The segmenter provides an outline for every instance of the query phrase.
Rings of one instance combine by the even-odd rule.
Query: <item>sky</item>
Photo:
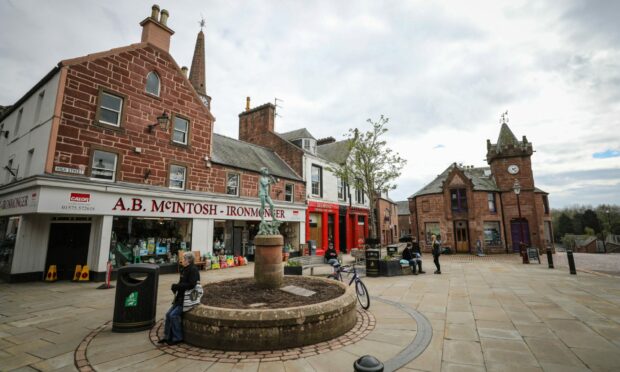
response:
[[[207,93],[211,96],[216,133],[238,138],[238,114],[244,110],[246,96],[250,96],[253,107],[278,99],[277,133],[306,127],[316,139],[330,136],[342,140],[350,128],[370,129],[367,119],[377,120],[382,114],[390,119],[386,136],[389,146],[408,161],[390,198],[403,201],[435,178],[453,162],[486,167],[486,140],[498,141],[501,114],[508,110],[509,126],[518,139],[525,135],[534,146],[532,161],[536,187],[548,192],[552,209],[575,205],[620,204],[620,27],[616,18],[620,11],[620,1],[578,0],[552,1],[300,1],[169,1],[156,3],[171,14],[167,25],[174,30],[170,52],[180,66],[190,66],[201,17],[206,20],[205,34]],[[0,82],[0,105],[12,105],[60,61],[141,41],[140,21],[149,16],[153,1],[35,0],[0,0]]]

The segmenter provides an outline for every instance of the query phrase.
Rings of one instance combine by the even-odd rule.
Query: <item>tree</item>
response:
[[[559,218],[558,223],[557,232],[560,238],[567,234],[574,233],[572,221],[570,217],[565,213],[562,213]]]
[[[366,119],[372,127],[366,132],[361,132],[356,128],[350,129],[347,138],[350,146],[348,156],[345,162],[329,169],[333,173],[348,184],[363,192],[368,198],[371,210],[369,214],[370,220],[370,237],[374,239],[377,237],[377,223],[375,215],[372,211],[375,207],[377,193],[385,192],[395,189],[397,185],[392,182],[400,176],[402,168],[406,165],[406,160],[401,157],[387,146],[387,142],[381,137],[388,131],[387,126],[389,119],[381,115],[377,121]]]
[[[596,233],[602,232],[601,231],[601,225],[596,213],[591,209],[587,209],[583,214],[582,219],[582,223],[584,227],[584,228],[588,227],[592,229]]]
[[[579,235],[583,234],[584,230],[583,221],[583,213],[575,213],[572,219],[573,228],[573,232],[578,235]]]

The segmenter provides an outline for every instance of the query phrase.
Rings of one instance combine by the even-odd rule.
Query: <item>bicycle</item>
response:
[[[333,265],[334,269],[334,273],[328,275],[328,278],[338,280],[344,282],[343,278],[342,273],[346,273],[353,276],[349,282],[349,286],[355,281],[355,287],[358,300],[363,309],[367,310],[370,305],[370,300],[368,291],[366,287],[360,278],[357,272],[355,265],[342,266],[338,263]]]

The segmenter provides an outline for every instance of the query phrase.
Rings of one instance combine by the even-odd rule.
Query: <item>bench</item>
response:
[[[313,273],[314,268],[324,266],[332,267],[324,261],[324,256],[301,256],[297,257],[289,258],[289,262],[297,262],[301,265],[302,271],[309,268],[311,271],[311,275],[315,275]],[[340,261],[340,256],[339,259]]]

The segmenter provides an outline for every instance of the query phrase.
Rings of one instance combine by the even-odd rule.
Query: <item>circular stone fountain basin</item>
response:
[[[327,286],[340,286],[345,293],[327,301],[308,305],[271,309],[238,309],[215,307],[201,304],[183,315],[185,342],[193,345],[211,349],[246,351],[271,350],[303,346],[322,342],[339,336],[350,330],[357,321],[355,287],[330,279],[311,277],[302,277],[304,281],[318,281]],[[235,296],[234,281],[222,281],[214,284],[230,282],[231,288],[230,295]]]

